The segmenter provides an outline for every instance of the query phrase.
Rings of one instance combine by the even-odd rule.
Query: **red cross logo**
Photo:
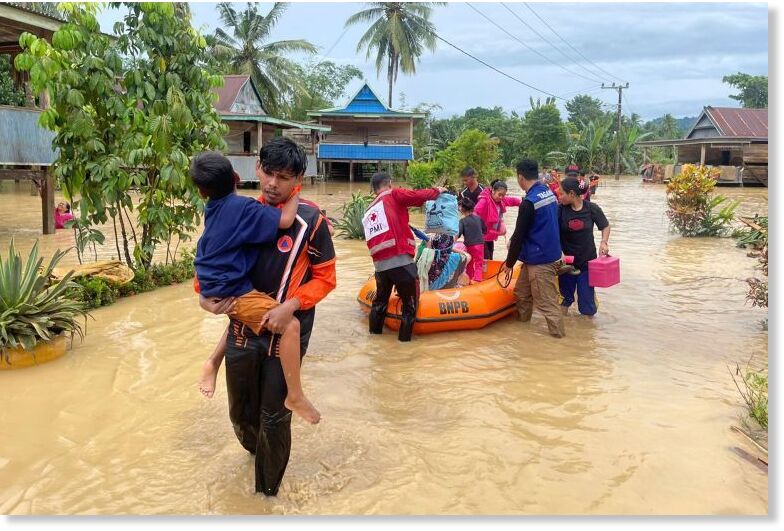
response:
[[[378,217],[376,212],[373,212],[370,217],[371,222],[375,223]]]

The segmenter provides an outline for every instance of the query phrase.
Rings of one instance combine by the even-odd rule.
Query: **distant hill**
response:
[[[688,117],[676,118],[677,125],[683,137],[691,128],[699,116],[694,116],[692,117]],[[647,123],[657,127],[662,121],[663,117],[659,117]]]

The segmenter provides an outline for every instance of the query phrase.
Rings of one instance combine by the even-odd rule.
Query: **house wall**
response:
[[[256,122],[229,121],[224,123],[229,126],[229,132],[223,137],[227,145],[226,150],[227,154],[237,155],[251,153],[256,153],[257,140],[258,138]],[[243,135],[246,131],[250,133],[250,151],[244,151],[243,140]]]
[[[408,145],[412,144],[411,131],[411,120],[399,121],[380,120],[376,121],[366,120],[351,120],[322,118],[321,123],[332,128],[331,132],[323,134],[321,142],[328,143],[363,144],[366,140],[370,144],[403,144]]]

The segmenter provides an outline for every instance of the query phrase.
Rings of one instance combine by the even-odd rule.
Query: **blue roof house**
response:
[[[348,178],[351,182],[356,178],[363,178],[381,169],[381,165],[402,164],[405,168],[413,158],[413,129],[415,121],[426,118],[424,114],[389,109],[366,82],[345,106],[308,112],[309,116],[320,125],[329,127],[330,131],[321,135],[317,150],[317,156],[320,174],[335,178]]]

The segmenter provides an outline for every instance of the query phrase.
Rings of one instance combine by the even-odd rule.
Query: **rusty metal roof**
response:
[[[243,86],[249,81],[249,75],[224,75],[224,86],[212,90],[218,94],[219,98],[217,102],[213,106],[221,113],[229,113],[231,108]]]
[[[768,109],[762,109],[736,108],[722,107],[715,107],[707,106],[705,111],[716,126],[722,136],[731,137],[741,137],[764,138],[768,138]]]

